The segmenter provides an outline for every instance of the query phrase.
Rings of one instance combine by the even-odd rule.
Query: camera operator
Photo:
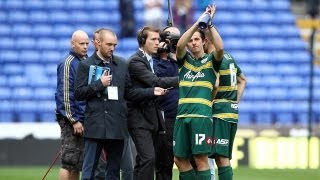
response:
[[[158,98],[158,104],[160,107],[165,121],[166,131],[160,132],[159,136],[159,140],[156,157],[156,180],[172,180],[172,171],[174,162],[173,159],[173,130],[177,112],[178,100],[178,88],[173,88],[169,90],[168,94]],[[159,77],[178,77],[178,66],[176,60],[176,46],[178,41],[180,37],[180,32],[178,28],[174,27],[166,27],[160,34],[161,41],[159,44],[157,55],[154,59],[154,68],[155,74]]]

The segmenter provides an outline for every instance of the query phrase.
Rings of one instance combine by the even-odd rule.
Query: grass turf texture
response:
[[[232,179],[239,180],[303,180],[301,179],[309,180],[313,180],[320,179],[320,169],[292,169],[274,170],[276,169],[268,170],[261,170],[253,169],[245,167],[240,167],[234,170],[234,178]],[[10,167],[0,166],[0,180],[29,180],[42,179],[48,168],[44,166],[28,166]],[[58,180],[58,175],[59,167],[54,166],[48,174],[45,180]],[[178,180],[178,170],[174,169],[174,176],[173,180]]]

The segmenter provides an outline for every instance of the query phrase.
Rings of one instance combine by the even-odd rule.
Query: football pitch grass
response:
[[[320,169],[285,169],[281,170],[269,169],[258,170],[245,167],[239,167],[236,169],[234,169],[234,180],[320,180]],[[8,167],[0,166],[0,180],[41,180],[48,168],[44,166],[30,166]],[[58,180],[58,175],[59,167],[54,166],[48,174],[45,179],[48,180]],[[178,170],[174,169],[174,176],[173,180],[178,180]]]

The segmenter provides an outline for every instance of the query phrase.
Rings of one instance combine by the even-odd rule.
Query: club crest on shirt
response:
[[[205,74],[200,71],[195,74],[195,75],[191,73],[193,72],[189,70],[184,76],[185,79],[191,79],[191,81],[195,81],[193,80],[203,77],[205,77]]]
[[[208,58],[203,58],[205,59],[201,60],[202,65],[203,64],[207,62]]]

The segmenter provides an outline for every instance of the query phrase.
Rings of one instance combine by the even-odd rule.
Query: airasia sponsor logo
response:
[[[217,144],[227,146],[229,144],[229,140],[227,139],[214,139],[213,142],[213,144]]]

